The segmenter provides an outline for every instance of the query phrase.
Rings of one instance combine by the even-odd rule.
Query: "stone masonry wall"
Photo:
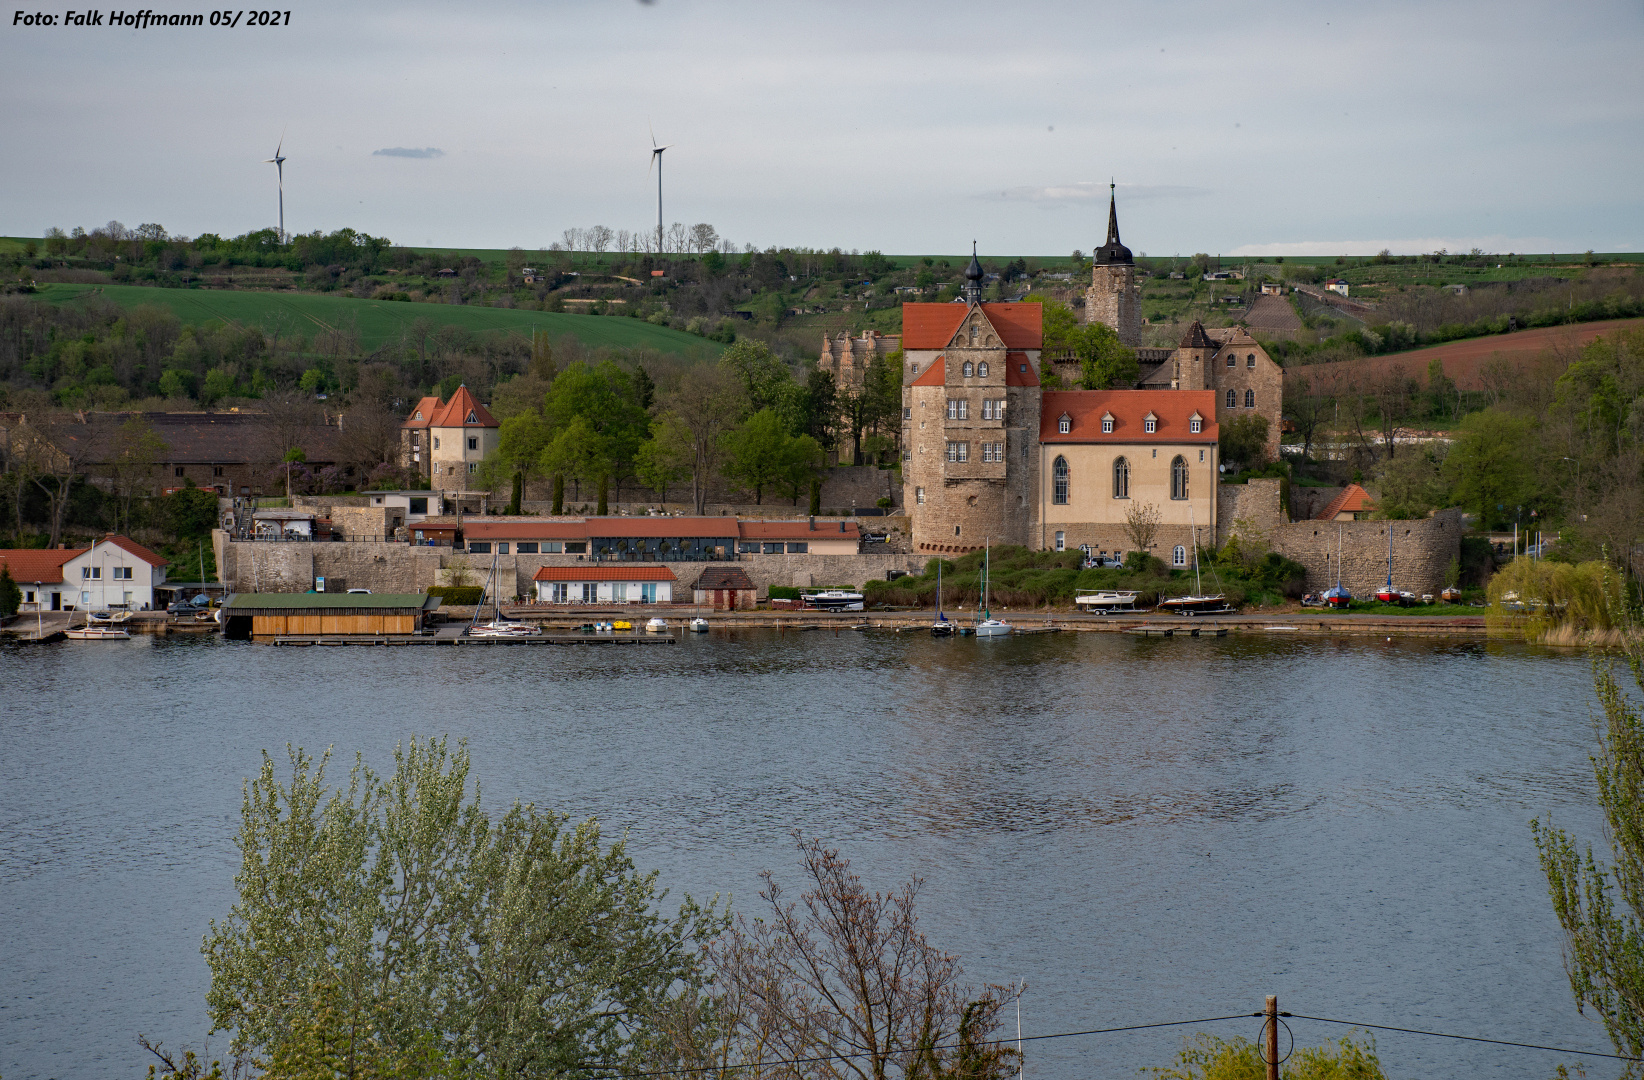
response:
[[[1330,587],[1336,580],[1336,551],[1340,535],[1342,584],[1358,598],[1367,597],[1384,584],[1387,576],[1388,530],[1392,529],[1393,579],[1394,587],[1418,594],[1438,594],[1444,586],[1444,575],[1451,561],[1459,557],[1463,527],[1461,510],[1444,510],[1424,519],[1383,521],[1373,520],[1334,523],[1306,521],[1279,527],[1270,540],[1273,548],[1307,568],[1307,586],[1314,591]]]

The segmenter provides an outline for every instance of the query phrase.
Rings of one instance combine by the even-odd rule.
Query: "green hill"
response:
[[[371,300],[316,293],[151,288],[141,286],[48,284],[39,286],[38,298],[54,304],[70,304],[96,294],[124,307],[151,305],[170,309],[185,323],[198,325],[216,321],[308,336],[327,330],[346,329],[358,333],[362,349],[372,351],[408,332],[416,319],[427,319],[433,326],[456,325],[476,334],[515,333],[527,336],[539,329],[555,337],[572,335],[589,347],[647,348],[686,356],[717,355],[724,346],[703,338],[631,318],[483,307]]]

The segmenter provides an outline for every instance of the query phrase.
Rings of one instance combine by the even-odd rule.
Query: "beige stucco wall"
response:
[[[1161,517],[1161,536],[1188,536],[1193,526],[1198,527],[1201,543],[1211,543],[1216,534],[1217,452],[1216,444],[1188,443],[1155,445],[1073,444],[1050,443],[1040,445],[1040,496],[1044,519],[1042,546],[1054,547],[1054,532],[1063,530],[1068,548],[1086,542],[1110,550],[1121,540],[1129,506],[1150,503],[1158,507]],[[1188,500],[1173,500],[1170,496],[1170,467],[1176,456],[1184,457],[1189,469]],[[1069,503],[1055,504],[1053,466],[1057,457],[1066,458],[1069,468]],[[1122,455],[1130,463],[1129,498],[1113,498],[1113,464]]]
[[[478,477],[468,468],[483,461],[496,450],[500,436],[499,429],[473,426],[462,428],[430,428],[430,441],[437,441],[438,446],[428,451],[431,462],[438,469],[429,479],[434,490],[478,490]],[[478,442],[474,449],[468,449],[469,439],[474,439]]]

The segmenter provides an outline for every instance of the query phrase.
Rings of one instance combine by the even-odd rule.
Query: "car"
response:
[[[191,615],[203,609],[206,605],[196,604],[192,599],[181,599],[174,602],[166,609],[168,614],[177,615]]]
[[[371,590],[366,588],[350,588],[346,590],[347,594],[364,594],[368,595],[371,594]]]

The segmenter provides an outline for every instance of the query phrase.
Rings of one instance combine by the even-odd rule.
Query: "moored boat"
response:
[[[1132,612],[1140,610],[1135,605],[1138,593],[1134,591],[1110,590],[1086,590],[1077,590],[1075,598],[1076,606],[1092,614],[1103,615],[1111,613]]]
[[[471,626],[466,634],[471,637],[505,638],[538,636],[542,634],[542,630],[536,626],[520,621],[497,618],[488,623]]]
[[[697,633],[706,633],[709,629],[709,623],[707,619],[701,617],[697,617],[690,620],[688,625],[690,632]]]
[[[660,617],[653,617],[646,622],[645,629],[647,633],[663,633],[667,632],[669,628],[666,620]]]
[[[74,640],[129,640],[131,636],[129,632],[123,629],[106,626],[87,625],[77,628],[71,628],[65,631],[65,637]]]

